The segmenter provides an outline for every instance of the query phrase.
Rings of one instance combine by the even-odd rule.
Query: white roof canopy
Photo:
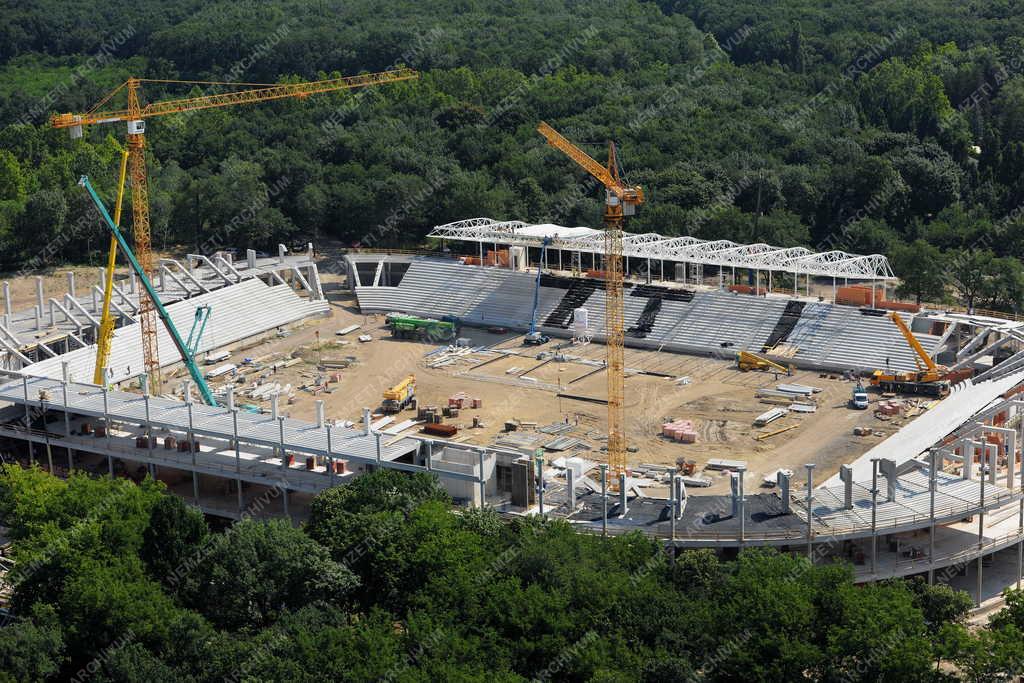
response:
[[[728,268],[733,267],[859,280],[891,280],[895,277],[885,256],[878,254],[860,255],[839,251],[815,252],[802,247],[783,248],[761,243],[753,244],[740,244],[727,240],[702,240],[691,237],[666,237],[656,233],[632,234],[624,232],[624,256],[710,265]],[[550,224],[533,225],[518,221],[498,221],[488,218],[473,218],[438,226],[429,233],[429,237],[493,244],[540,247],[545,237],[552,239],[551,248],[588,253],[604,254],[603,231],[585,227],[566,227]]]

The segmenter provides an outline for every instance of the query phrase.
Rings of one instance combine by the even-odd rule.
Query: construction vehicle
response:
[[[155,310],[180,354],[181,358],[204,400],[209,405],[216,407],[217,403],[212,393],[185,342],[177,331],[169,314],[160,301],[159,297],[149,278],[129,246],[101,200],[90,183],[87,176],[83,175],[78,183],[85,188],[108,228],[114,236],[153,304]]]
[[[893,373],[888,370],[875,370],[871,377],[870,384],[885,392],[917,394],[940,398],[947,396],[950,391],[950,382],[947,378],[948,370],[935,363],[897,312],[893,311],[888,316],[896,325],[915,354],[916,372]]]
[[[416,381],[414,375],[409,375],[399,383],[383,392],[383,397],[382,408],[385,413],[393,413],[398,412],[406,408],[415,398]]]
[[[433,341],[441,341],[454,339],[457,331],[456,324],[451,321],[426,318],[398,313],[390,313],[385,318],[385,322],[393,337],[405,339],[429,339]]]
[[[111,311],[111,301],[113,293],[114,270],[116,265],[117,241],[115,237],[111,235],[108,253],[107,267],[105,273],[104,292],[100,324],[97,334],[97,349],[94,367],[93,384],[104,385],[107,368],[115,325],[115,319]],[[114,211],[114,223],[120,226],[124,192],[129,154],[127,149],[118,146],[121,155],[117,196]]]
[[[793,366],[787,367],[768,359],[746,351],[740,351],[737,355],[736,362],[739,370],[745,372],[753,370],[764,371],[772,371],[783,373],[788,376],[793,375]]]
[[[544,237],[541,248],[541,252],[537,270],[534,292],[530,326],[528,333],[524,338],[524,344],[534,346],[546,344],[550,341],[549,337],[540,333],[537,329],[537,322],[542,270],[545,261],[546,251],[548,247],[552,242],[551,237]]]
[[[609,142],[608,162],[603,166],[542,121],[537,128],[550,145],[561,151],[601,182],[605,189],[605,206],[603,214],[605,245],[606,313],[605,317],[607,365],[608,435],[607,449],[609,470],[616,489],[619,475],[625,474],[627,445],[625,435],[624,386],[623,224],[625,216],[632,216],[644,201],[644,194],[641,187],[626,184],[621,177],[615,143]]]
[[[861,410],[866,410],[869,406],[869,398],[866,390],[862,383],[858,382],[852,391],[849,406],[854,409]]]
[[[85,126],[122,122],[127,125],[128,165],[131,177],[133,223],[132,232],[137,259],[148,277],[154,272],[150,235],[148,188],[145,154],[145,119],[212,108],[290,98],[303,98],[316,94],[418,78],[418,73],[410,69],[399,68],[389,71],[311,82],[268,84],[217,83],[197,81],[173,81],[182,84],[217,87],[260,86],[242,90],[143,104],[140,97],[142,84],[147,82],[166,83],[171,81],[130,78],[109,93],[87,112],[54,114],[49,122],[53,128],[67,128],[73,140],[81,137]],[[156,304],[146,297],[140,297],[139,319],[141,330],[144,364],[152,393],[159,393],[161,384],[156,332]],[[103,106],[124,89],[126,96],[127,108],[99,111]]]
[[[189,351],[190,355],[194,358],[198,352],[199,345],[212,311],[211,305],[204,304],[196,307],[194,321],[187,340],[186,345]]]

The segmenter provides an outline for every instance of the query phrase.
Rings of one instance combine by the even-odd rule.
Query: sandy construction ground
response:
[[[482,329],[464,328],[460,335],[469,338],[473,347],[489,347],[488,351],[469,354],[440,367],[428,367],[442,355],[427,356],[438,345],[391,338],[384,326],[384,316],[359,314],[354,298],[339,287],[338,277],[323,277],[332,301],[332,316],[307,321],[288,334],[235,354],[232,359],[302,357],[302,362],[275,372],[264,380],[293,385],[294,398],[283,410],[295,418],[313,420],[315,399],[325,399],[327,419],[359,421],[363,407],[379,408],[382,391],[411,373],[416,376],[419,405],[447,405],[447,397],[460,391],[483,400],[481,409],[466,409],[449,421],[462,427],[454,440],[486,446],[501,437],[505,421],[522,421],[524,438],[537,426],[567,421],[573,429],[565,435],[578,438],[591,449],[567,452],[602,461],[603,435],[607,428],[606,405],[572,397],[606,398],[606,375],[600,364],[606,350],[600,345],[573,346],[559,339],[541,347],[523,347],[521,334],[493,334]],[[704,358],[650,350],[626,349],[626,367],[633,372],[625,380],[628,444],[637,450],[628,454],[631,464],[650,463],[672,465],[681,457],[697,461],[699,471],[710,458],[744,459],[753,478],[747,487],[757,486],[762,475],[783,467],[794,470],[802,481],[802,464],[816,462],[815,480],[819,482],[882,439],[881,435],[854,436],[853,427],[864,424],[888,436],[903,420],[882,422],[869,411],[855,411],[846,407],[853,382],[802,370],[789,377],[762,372],[740,372],[730,358]],[[816,396],[817,412],[804,415],[791,414],[761,429],[753,426],[754,417],[774,407],[755,397],[757,388],[772,388],[784,382],[810,385],[822,389]],[[326,373],[337,373],[338,381],[328,383],[329,392],[316,396],[301,387],[316,384],[319,360],[353,358],[351,367]],[[660,423],[675,418],[691,419],[698,435],[696,444],[681,444],[660,437]],[[708,470],[713,492],[728,490],[728,477]],[[570,360],[537,360],[537,353],[557,351]],[[797,427],[760,441],[754,436],[793,424]],[[335,332],[354,323],[363,328],[341,338]],[[415,416],[411,410],[396,416],[396,423]],[[357,335],[372,334],[373,342],[359,343]],[[555,438],[536,434],[541,444]],[[475,417],[483,426],[471,428]],[[688,376],[689,384],[676,381]]]

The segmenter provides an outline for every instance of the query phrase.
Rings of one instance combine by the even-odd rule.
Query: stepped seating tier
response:
[[[760,353],[779,344],[792,349],[786,358],[801,367],[861,371],[887,367],[897,371],[915,370],[914,354],[889,318],[863,314],[859,308],[822,303],[753,296],[722,291],[691,291],[655,285],[631,285],[624,295],[624,319],[628,345],[730,357],[741,349]],[[516,272],[494,267],[469,266],[450,259],[415,257],[398,287],[355,287],[361,310],[383,312],[398,311],[433,317],[453,315],[470,325],[499,325],[522,330],[529,328],[536,272]],[[538,302],[539,329],[548,334],[566,336],[572,309],[582,306],[588,310],[591,331],[598,342],[605,337],[605,284],[599,280],[550,276],[543,274]],[[916,335],[929,352],[939,339],[927,334]]]

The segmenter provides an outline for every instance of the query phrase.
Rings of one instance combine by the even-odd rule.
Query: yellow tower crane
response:
[[[131,179],[134,252],[143,270],[150,277],[153,271],[153,259],[150,241],[148,187],[145,157],[145,120],[164,115],[287,98],[304,98],[315,94],[382,84],[417,78],[419,73],[407,68],[398,68],[390,71],[309,82],[271,84],[162,80],[130,78],[108,94],[88,111],[80,114],[65,113],[51,116],[52,127],[69,129],[72,138],[82,138],[84,126],[123,122],[127,124],[128,163]],[[157,344],[156,307],[148,297],[140,297],[140,317],[144,364],[152,393],[159,393],[161,385]],[[143,83],[173,83],[206,86],[258,86],[235,91],[142,104],[140,93]],[[123,109],[100,110],[103,106],[122,90],[126,92],[127,106]]]
[[[100,324],[97,336],[97,351],[94,372],[93,383],[99,385],[105,384],[105,371],[108,362],[115,321],[110,311],[117,251],[117,237],[111,236],[108,255],[107,266],[105,273],[104,294]],[[120,226],[123,199],[129,153],[125,148],[118,146],[121,154],[117,196],[115,205],[114,224]]]
[[[541,121],[537,130],[551,146],[561,151],[605,186],[604,228],[606,303],[608,424],[608,463],[614,482],[626,469],[626,453],[624,389],[623,250],[623,217],[634,215],[637,207],[645,201],[642,187],[628,185],[620,178],[615,143],[609,142],[608,165],[602,165],[572,143],[546,123]]]

